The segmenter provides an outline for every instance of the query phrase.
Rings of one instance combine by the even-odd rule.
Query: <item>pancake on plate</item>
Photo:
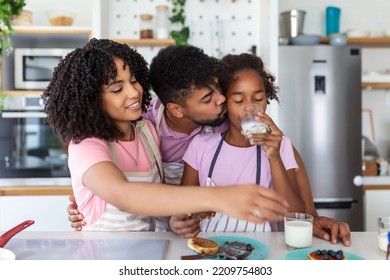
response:
[[[327,250],[323,249],[325,250],[320,250],[312,251],[308,253],[307,258],[309,260],[346,260],[346,258],[342,250],[336,250],[338,251],[332,250]]]

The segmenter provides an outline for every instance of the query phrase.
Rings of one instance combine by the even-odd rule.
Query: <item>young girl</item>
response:
[[[155,220],[150,216],[164,216],[213,210],[253,222],[262,223],[268,219],[279,220],[286,209],[287,202],[278,194],[268,190],[264,191],[252,184],[238,187],[205,189],[196,187],[182,188],[161,184],[163,177],[158,139],[154,128],[150,122],[141,119],[141,113],[147,109],[150,99],[147,62],[137,52],[126,45],[107,40],[92,39],[88,44],[71,52],[55,69],[52,80],[42,96],[46,101],[47,121],[69,146],[69,164],[73,189],[79,209],[83,213],[87,224],[83,230],[155,230]],[[268,204],[269,211],[262,216],[258,216],[258,205]],[[231,206],[238,200],[238,205]]]
[[[259,115],[259,119],[270,127],[270,134],[262,134],[250,135],[249,142],[241,132],[241,126],[239,116],[244,107],[251,103],[260,104],[265,110],[270,100],[274,99],[278,100],[274,83],[275,78],[264,69],[262,60],[258,57],[248,54],[228,55],[222,59],[226,72],[222,75],[220,80],[222,89],[226,95],[228,116],[230,125],[226,133],[217,133],[196,136],[189,146],[183,158],[185,162],[184,173],[182,178],[181,185],[199,185],[205,187],[211,187],[217,185],[225,185],[255,183],[261,188],[274,189],[290,202],[289,212],[303,212],[303,206],[296,185],[295,171],[298,167],[294,157],[293,150],[290,140],[281,133],[268,115],[264,114]],[[202,220],[200,231],[276,231],[277,227],[276,223],[266,223],[261,225],[236,219],[221,213],[217,213],[214,218]],[[260,209],[259,214],[263,214],[266,209]]]

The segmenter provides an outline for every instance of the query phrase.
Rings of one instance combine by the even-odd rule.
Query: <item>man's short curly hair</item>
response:
[[[208,56],[199,48],[188,45],[174,45],[161,49],[153,59],[150,65],[150,81],[154,91],[161,101],[164,106],[168,103],[174,103],[186,106],[187,99],[191,97],[194,90],[213,86],[218,87],[214,80],[219,70],[220,62],[218,59]]]
[[[258,73],[263,80],[267,99],[267,103],[269,104],[269,101],[274,99],[279,102],[279,99],[276,93],[278,89],[275,84],[275,76],[270,73],[265,69],[264,64],[261,58],[251,54],[247,53],[241,53],[243,54],[235,55],[229,54],[223,57],[221,61],[222,63],[222,69],[220,73],[220,85],[223,93],[226,93],[230,84],[233,80],[234,75],[237,71],[242,70],[249,69],[253,70]]]
[[[144,58],[135,50],[124,44],[120,44],[107,39],[92,39],[86,45],[71,52],[64,58],[54,70],[53,76],[42,97],[47,102],[44,110],[47,114],[46,123],[50,124],[56,133],[61,136],[64,142],[72,140],[77,143],[86,138],[95,137],[110,141],[123,137],[123,133],[105,113],[102,108],[102,96],[103,86],[116,79],[117,71],[114,59],[118,58],[124,61],[123,67],[128,66],[143,88],[142,110],[145,111],[151,100],[148,64]]]

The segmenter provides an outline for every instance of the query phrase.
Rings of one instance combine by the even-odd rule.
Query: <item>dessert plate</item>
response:
[[[291,251],[285,254],[283,257],[284,260],[307,260],[307,255],[309,252],[319,250],[317,249],[323,250],[323,249],[327,250],[330,248],[306,248],[304,249],[299,249]],[[351,253],[343,251],[344,254],[346,258],[346,260],[364,260],[364,258],[358,255]]]
[[[214,236],[206,238],[208,239],[216,242],[221,246],[226,242],[235,242],[235,241],[247,244],[250,244],[255,248],[249,256],[244,259],[247,260],[258,260],[265,259],[269,252],[269,248],[263,243],[257,240],[249,238],[237,236]]]

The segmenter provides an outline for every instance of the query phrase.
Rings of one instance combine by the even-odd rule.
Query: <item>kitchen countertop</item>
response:
[[[70,259],[70,256],[82,256],[77,258],[86,258],[98,253],[96,248],[101,246],[101,242],[107,241],[111,242],[115,241],[117,245],[123,242],[123,246],[119,246],[118,252],[122,252],[125,245],[130,242],[141,241],[145,244],[155,244],[154,249],[160,251],[155,253],[155,259],[179,260],[182,255],[186,255],[193,254],[186,244],[187,240],[171,232],[47,232],[23,231],[14,237],[5,247],[17,252],[17,259],[30,259],[37,247],[38,241],[44,242],[46,240],[45,251],[39,255],[41,259],[53,259],[53,255],[60,259]],[[377,243],[377,232],[352,232],[352,243],[351,247],[345,247],[340,243],[333,245],[330,242],[314,237],[312,247],[324,248],[335,250],[342,250],[362,257],[368,260],[385,260],[385,255],[378,250]],[[281,260],[285,254],[289,252],[284,242],[284,232],[259,232],[257,233],[200,233],[199,237],[224,236],[237,236],[255,239],[267,245],[270,250],[266,259],[273,260]],[[82,252],[82,254],[78,254],[74,252],[69,256],[69,248],[65,248],[71,239],[81,245],[75,249]],[[50,245],[49,240],[52,243],[65,244],[63,248],[54,250]],[[145,247],[135,247],[132,251],[132,256],[137,258],[136,250],[145,250]],[[115,252],[111,251],[111,257],[115,257]],[[25,244],[32,244],[29,249]],[[17,245],[24,242],[24,246]],[[148,245],[148,250],[153,249]],[[166,249],[166,254],[162,252]],[[105,252],[106,256],[110,253]]]
[[[37,195],[68,195],[73,193],[71,185],[71,178],[4,178],[0,180],[0,196],[14,196]]]
[[[363,178],[363,189],[364,191],[371,190],[390,190],[390,176],[366,176],[364,177]]]
[[[6,178],[0,179],[0,187],[34,187],[39,186],[41,187],[46,186],[71,186],[71,180],[70,176],[65,178]]]

